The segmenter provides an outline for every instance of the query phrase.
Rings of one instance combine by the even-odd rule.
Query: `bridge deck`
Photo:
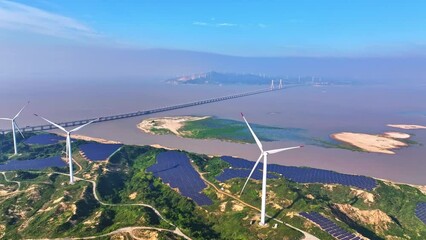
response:
[[[194,106],[211,103],[233,99],[247,96],[269,92],[285,89],[283,88],[277,88],[273,89],[267,88],[268,89],[263,89],[247,92],[231,95],[225,96],[209,99],[202,100],[181,104],[147,110],[128,113],[101,117],[93,123],[98,123],[102,122],[115,120],[134,117],[151,114],[155,113],[168,111]],[[44,124],[46,125],[28,126],[20,129],[24,132],[42,131],[56,129],[56,127],[49,124]],[[97,118],[90,119],[78,120],[73,121],[58,123],[60,125],[64,127],[69,127],[78,126],[86,123]],[[1,129],[0,133],[4,134],[11,131],[11,129]]]

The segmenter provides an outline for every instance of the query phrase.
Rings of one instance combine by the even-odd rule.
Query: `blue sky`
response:
[[[170,0],[142,1],[58,0],[6,1],[0,0],[0,44],[8,43],[30,45],[38,44],[81,45],[105,46],[115,48],[156,48],[179,49],[245,56],[354,56],[423,55],[426,51],[426,1],[366,0],[304,1],[252,0],[234,0],[230,1],[218,0],[178,1]]]

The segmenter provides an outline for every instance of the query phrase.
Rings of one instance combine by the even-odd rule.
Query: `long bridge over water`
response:
[[[288,87],[280,87],[276,88],[269,88],[252,91],[230,95],[207,99],[195,101],[187,103],[157,108],[129,113],[101,117],[88,119],[57,123],[63,127],[69,127],[78,126],[87,123],[92,120],[97,119],[94,123],[97,123],[122,119],[157,113],[200,105],[217,102],[238,98],[269,92],[278,91]],[[20,129],[24,132],[30,132],[52,130],[57,128],[49,124],[44,124],[46,125],[28,126]],[[1,129],[0,133],[4,134],[11,131],[11,129]]]

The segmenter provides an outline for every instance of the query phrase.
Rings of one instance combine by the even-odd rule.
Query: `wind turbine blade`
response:
[[[28,101],[26,105],[24,105],[21,109],[15,116],[13,119],[16,119],[24,109],[30,102]]]
[[[61,130],[65,132],[68,132],[65,128],[45,118],[36,114],[34,114],[34,115],[39,117],[46,121],[55,126]]]
[[[17,125],[15,121],[14,120],[14,125],[23,138],[25,138],[25,137],[22,132],[18,125]]]
[[[257,167],[257,166],[259,163],[263,155],[264,154],[261,154],[255,164],[244,185],[240,193],[240,195],[242,194],[249,180]]]
[[[284,148],[272,150],[266,151],[265,152],[269,154],[273,154],[278,153],[284,151],[295,149],[301,148],[304,146],[298,146],[294,147]]]
[[[263,148],[262,144],[252,129],[250,125],[244,116],[242,112],[241,114],[242,116],[249,129],[257,144],[261,151],[263,152]]]
[[[6,120],[11,121],[13,119],[7,118],[0,118],[0,120]]]
[[[85,124],[71,130],[70,129],[70,133],[73,132],[77,131],[94,122],[98,120],[99,119],[95,119]]]

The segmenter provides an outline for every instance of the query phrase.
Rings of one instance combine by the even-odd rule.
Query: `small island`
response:
[[[201,117],[187,116],[178,116],[174,117],[150,118],[144,120],[137,125],[139,129],[146,133],[159,135],[166,134],[173,134],[179,136],[184,137],[189,133],[186,133],[181,130],[184,125],[188,122],[196,121],[204,119],[209,118],[208,116]]]
[[[418,125],[401,124],[389,124],[386,126],[390,127],[402,129],[407,130],[413,130],[422,129],[426,129],[426,126]]]
[[[137,125],[138,128],[145,133],[159,135],[174,135],[185,138],[200,139],[213,139],[232,142],[243,143],[254,143],[254,141],[244,122],[228,119],[224,119],[208,116],[174,116],[172,117],[150,118],[144,120]],[[296,128],[282,128],[252,124],[253,129],[255,130],[259,138],[264,141],[300,140],[298,141],[305,142],[309,140],[304,135],[304,130]]]
[[[362,133],[344,132],[339,133],[335,133],[330,136],[334,139],[346,143],[359,148],[364,151],[368,152],[388,154],[395,154],[394,150],[404,147],[408,146],[408,144],[402,140],[410,138],[409,134],[397,132],[386,132],[382,134],[368,134]]]

